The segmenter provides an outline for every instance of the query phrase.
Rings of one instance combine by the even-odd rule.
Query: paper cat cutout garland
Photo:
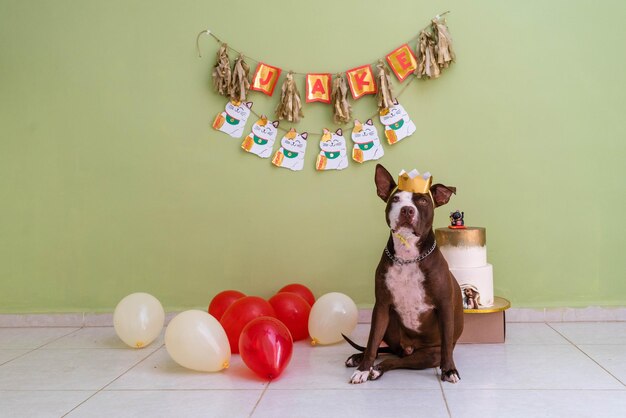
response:
[[[225,107],[225,111],[217,115],[213,123],[213,128],[217,130],[225,133],[235,138],[240,138],[243,134],[247,120],[250,115],[250,110],[253,104],[252,102],[243,102],[229,101]]]
[[[354,161],[361,163],[368,161],[380,159],[384,155],[384,151],[381,145],[377,130],[370,118],[363,124],[358,120],[354,120],[354,128],[352,132],[352,141],[355,143],[352,152],[352,157]]]
[[[265,115],[262,115],[260,119],[253,124],[251,133],[246,137],[241,146],[246,151],[262,158],[269,158],[271,155],[274,143],[276,138],[279,121],[270,122]]]
[[[317,171],[334,170],[341,170],[347,168],[348,164],[347,152],[346,147],[346,143],[341,129],[338,129],[335,133],[331,133],[328,129],[324,128],[322,137],[320,143],[321,152],[317,157],[316,166]]]
[[[385,135],[389,144],[394,144],[411,135],[415,132],[416,128],[415,125],[404,108],[394,99],[394,106],[380,110],[380,121],[385,127]]]
[[[305,132],[298,134],[293,127],[281,140],[281,146],[275,154],[271,162],[278,167],[282,167],[287,168],[293,171],[299,171],[303,169],[304,163],[304,157],[306,149],[308,133]]]

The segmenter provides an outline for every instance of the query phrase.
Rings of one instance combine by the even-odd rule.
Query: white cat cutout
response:
[[[214,129],[225,133],[234,138],[240,138],[243,134],[247,120],[250,115],[253,102],[241,102],[229,101],[225,107],[225,111],[217,115],[212,125]]]
[[[359,163],[362,163],[366,161],[377,160],[381,158],[384,154],[384,150],[380,142],[377,130],[370,118],[363,124],[358,120],[354,120],[354,126],[351,137],[354,144],[352,155],[353,160]]]
[[[279,121],[270,122],[263,114],[260,119],[253,124],[251,133],[246,136],[241,146],[243,150],[256,155],[262,158],[269,158],[272,152],[274,143],[277,135],[277,128],[279,124]]]
[[[304,165],[304,159],[307,143],[308,132],[305,132],[298,134],[293,127],[281,140],[281,147],[276,152],[272,160],[272,162],[275,166],[289,169],[293,171],[299,171],[303,169]]]
[[[328,129],[324,128],[322,137],[320,143],[321,150],[317,157],[316,164],[316,170],[320,171],[333,170],[342,170],[348,167],[348,163],[346,142],[341,129],[338,129],[335,133],[331,133]]]
[[[416,129],[415,125],[404,108],[394,99],[394,106],[380,110],[380,121],[385,127],[385,136],[389,144],[392,145],[413,134]]]

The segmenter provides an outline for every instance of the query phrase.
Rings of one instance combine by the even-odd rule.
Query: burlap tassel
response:
[[[333,106],[333,114],[334,122],[338,124],[343,124],[349,122],[351,119],[351,107],[347,100],[348,89],[345,80],[341,74],[337,74],[333,82],[331,93],[331,102]]]
[[[425,31],[422,31],[419,36],[417,48],[417,64],[418,66],[415,72],[416,76],[419,78],[426,76],[430,78],[436,78],[440,76],[440,69],[437,63],[435,52],[435,48],[436,42],[432,35]]]
[[[228,47],[226,43],[222,43],[221,47],[217,53],[217,61],[212,72],[213,84],[216,91],[219,94],[223,96],[229,96],[230,92],[231,74],[230,62],[228,55]]]
[[[377,67],[378,72],[377,76],[378,90],[377,95],[377,99],[378,107],[379,111],[392,107],[394,105],[393,100],[393,96],[389,70],[386,67],[383,61],[379,60]]]
[[[244,61],[244,57],[241,53],[235,62],[230,87],[230,96],[233,101],[245,101],[250,85],[249,75],[250,69],[246,62]]]
[[[299,122],[300,118],[303,117],[301,99],[293,78],[293,72],[290,70],[286,77],[281,90],[281,96],[279,104],[276,109],[276,114],[279,120],[285,119],[291,122]]]
[[[437,59],[437,63],[440,68],[447,68],[451,62],[455,61],[455,55],[450,34],[444,19],[432,19],[432,29],[436,39],[436,46],[435,51]]]

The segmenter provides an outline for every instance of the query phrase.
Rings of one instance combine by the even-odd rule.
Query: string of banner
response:
[[[229,98],[224,111],[216,116],[212,125],[214,129],[235,138],[243,137],[248,118],[252,114],[258,118],[241,144],[242,149],[261,158],[271,158],[272,165],[300,172],[304,167],[304,158],[309,132],[298,132],[294,127],[288,130],[278,126],[282,120],[297,124],[303,116],[301,97],[293,75],[299,74],[305,77],[305,103],[319,102],[331,105],[335,124],[344,124],[353,120],[354,125],[351,136],[353,142],[352,159],[358,163],[380,159],[385,154],[373,119],[378,113],[388,145],[392,145],[412,135],[416,130],[415,124],[397,99],[416,78],[437,78],[456,59],[445,17],[448,11],[434,17],[429,25],[421,30],[417,36],[397,48],[375,63],[376,73],[370,64],[362,65],[334,75],[327,73],[304,73],[288,71],[284,79],[274,121],[252,109],[253,103],[247,99],[250,89],[272,97],[282,72],[281,68],[245,56],[239,51],[232,48],[208,29],[198,33],[196,44],[199,57],[201,57],[199,43],[201,35],[210,35],[220,44],[212,74],[213,85],[217,93]],[[348,167],[348,152],[342,128],[332,132],[324,127],[321,134],[320,150],[315,166],[317,171],[342,170]],[[366,95],[376,95],[378,111],[362,122],[352,118],[352,111],[348,99],[348,91],[355,101]],[[398,94],[393,96],[390,69],[400,83],[406,82]],[[285,132],[278,149],[272,156],[275,141],[279,130]],[[246,58],[257,63],[252,79]],[[237,58],[231,68],[229,52],[237,54]],[[408,45],[417,39],[415,51]]]

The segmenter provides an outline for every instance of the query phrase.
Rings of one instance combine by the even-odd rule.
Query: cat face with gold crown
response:
[[[416,128],[415,125],[404,108],[394,98],[394,105],[388,108],[386,108],[380,111],[380,121],[385,127],[385,135],[389,144],[394,144],[411,135],[415,132]]]
[[[361,163],[367,161],[380,159],[384,155],[384,151],[381,145],[377,130],[370,118],[363,124],[358,120],[353,121],[355,125],[352,134],[352,139],[355,144],[352,151],[352,157],[354,161]]]
[[[229,135],[235,138],[240,138],[243,134],[247,120],[250,115],[253,102],[238,102],[230,100],[225,107],[225,111],[217,115],[213,123],[213,128]]]
[[[242,149],[253,154],[257,155],[262,158],[268,158],[270,157],[277,134],[278,121],[271,122],[263,115],[258,121],[253,124],[252,131],[245,139],[242,144]]]
[[[281,146],[275,154],[271,162],[278,167],[283,167],[295,171],[299,171],[303,169],[304,163],[304,157],[306,149],[308,133],[304,132],[300,134],[296,132],[293,127],[281,140]]]
[[[334,133],[330,132],[328,129],[324,128],[322,138],[320,142],[321,151],[317,158],[316,164],[316,168],[318,171],[331,170],[341,170],[347,168],[348,164],[346,145],[341,128]]]

